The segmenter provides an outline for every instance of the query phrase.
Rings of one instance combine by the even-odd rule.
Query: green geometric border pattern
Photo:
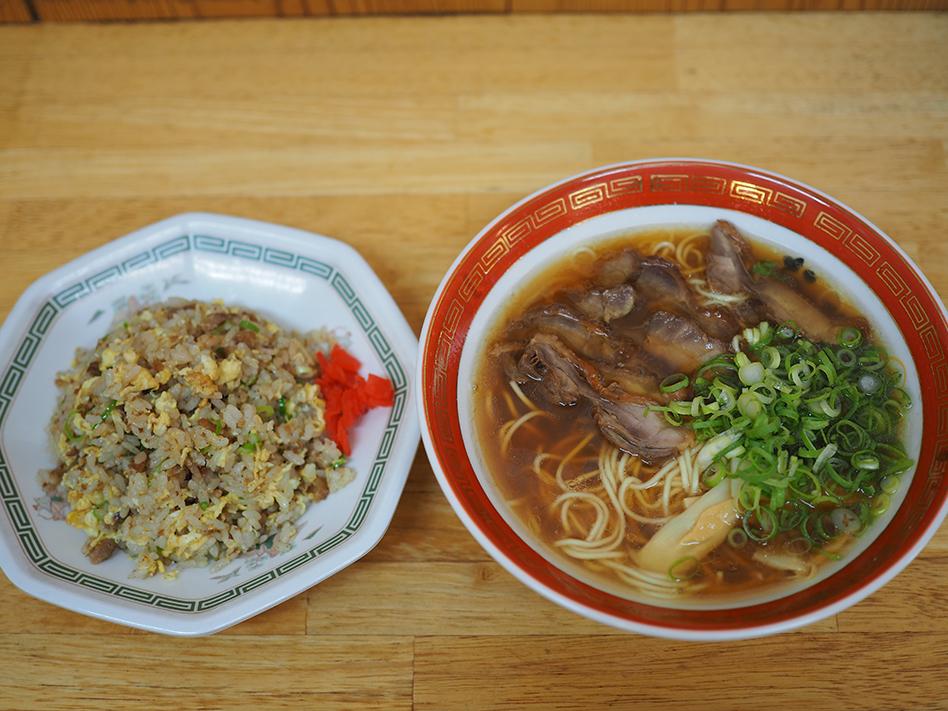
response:
[[[35,566],[49,575],[80,586],[145,605],[187,613],[195,613],[210,610],[273,581],[335,548],[356,533],[362,524],[373,500],[385,469],[407,398],[407,379],[402,366],[369,312],[343,275],[329,265],[303,256],[250,243],[207,236],[185,235],[170,240],[128,259],[61,291],[41,307],[20,344],[12,361],[0,380],[0,432],[12,401],[46,333],[61,311],[121,276],[190,250],[220,254],[273,265],[314,275],[328,281],[346,304],[366,334],[374,349],[383,362],[394,387],[394,404],[366,486],[350,520],[335,536],[271,570],[235,587],[201,600],[190,600],[163,595],[107,580],[72,568],[53,559],[46,550],[35,530],[1,451],[0,456],[0,497],[26,555]]]

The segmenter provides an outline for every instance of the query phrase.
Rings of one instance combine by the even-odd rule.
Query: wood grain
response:
[[[280,0],[192,0],[196,17],[205,18],[263,17],[301,16],[307,13],[307,7],[300,2],[293,2],[285,3]],[[311,7],[328,10],[327,6],[320,4],[316,4]]]
[[[192,708],[221,708],[254,707],[270,709],[297,708],[343,709],[405,709],[411,707],[413,640],[408,637],[363,637],[322,639],[315,636],[283,636],[279,635],[225,636],[196,640],[123,635],[109,637],[107,646],[100,636],[89,634],[35,634],[27,635],[0,635],[0,655],[4,660],[4,700],[15,699],[18,708],[69,709],[100,705],[151,708],[184,704]]]
[[[334,15],[371,15],[416,14],[505,13],[508,8],[508,0],[333,0]]]
[[[420,637],[415,644],[415,709],[463,708],[475,698],[479,709],[570,709],[581,699],[583,708],[655,708],[692,711],[696,708],[742,708],[749,697],[766,696],[768,707],[834,711],[843,707],[870,711],[945,709],[944,696],[905,696],[905,689],[933,688],[937,693],[944,692],[942,659],[947,650],[944,635],[882,632],[786,635],[778,647],[768,640],[696,645],[674,645],[650,639],[577,636]],[[570,690],[566,697],[559,692],[564,687]]]
[[[827,190],[882,227],[922,265],[942,296],[948,295],[948,68],[944,47],[948,17],[940,15],[695,15],[381,19],[377,18],[69,26],[52,24],[0,28],[0,240],[5,258],[0,291],[0,319],[33,280],[70,259],[138,227],[181,211],[210,210],[287,224],[342,238],[366,256],[417,331],[440,278],[469,238],[506,206],[552,180],[604,163],[657,155],[702,155],[762,165]],[[300,596],[209,640],[171,640],[80,616],[30,598],[0,577],[0,708],[151,708],[158,706],[214,708],[571,708],[726,709],[762,703],[789,709],[946,709],[948,527],[893,582],[849,610],[792,634],[748,642],[699,646],[626,635],[570,614],[529,590],[494,563],[460,524],[419,452],[390,530],[367,558]]]
[[[197,16],[194,4],[189,0],[33,0],[33,4],[40,20],[54,22],[118,20],[125,20],[193,18]]]
[[[898,10],[931,11],[944,10],[948,5],[947,0],[510,0],[510,11],[514,13],[543,13],[556,12],[589,13],[672,12],[770,11],[828,11],[859,10],[863,11]]]
[[[0,0],[0,23],[23,23],[32,21],[32,16],[29,7],[24,0]]]
[[[192,19],[208,18],[321,16],[330,14],[330,0],[32,0],[40,20],[55,22],[128,20]]]
[[[948,8],[948,0],[31,0],[40,20],[55,22],[182,19],[230,17],[275,17],[308,16],[535,13],[616,13],[758,11],[835,11],[846,10],[893,11],[936,11]],[[25,0],[0,0],[0,22],[23,22],[31,19]]]

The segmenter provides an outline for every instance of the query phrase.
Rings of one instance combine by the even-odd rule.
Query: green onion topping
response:
[[[690,381],[687,375],[681,373],[677,373],[667,377],[661,382],[660,387],[662,393],[672,393],[687,387]]]
[[[838,341],[840,345],[851,349],[857,347],[861,342],[863,337],[861,331],[854,327],[846,327],[841,330],[838,335]]]
[[[92,427],[95,429],[102,423],[109,419],[113,410],[118,403],[119,402],[115,400],[111,400],[105,409],[100,417],[98,422]]]
[[[65,419],[64,428],[64,433],[68,441],[74,441],[80,439],[80,435],[74,432],[72,425],[73,418],[79,414],[76,410],[70,411]]]
[[[252,454],[255,453],[260,442],[259,435],[255,432],[251,432],[248,438],[248,441],[238,447],[238,449],[246,453]]]
[[[719,355],[699,367],[693,380],[693,399],[648,407],[663,414],[669,422],[692,426],[699,442],[707,443],[698,458],[704,484],[710,487],[729,477],[739,482],[738,501],[742,522],[728,542],[737,548],[747,539],[764,543],[785,533],[807,549],[818,548],[841,533],[856,534],[889,508],[891,495],[899,488],[899,476],[913,465],[899,439],[899,425],[913,403],[902,385],[902,377],[881,347],[867,343],[858,328],[842,328],[838,344],[819,344],[804,338],[790,322],[773,329],[766,321],[734,338],[734,354]],[[663,381],[663,389],[685,381],[677,374]]]

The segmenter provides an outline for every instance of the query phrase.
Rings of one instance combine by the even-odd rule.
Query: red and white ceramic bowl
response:
[[[466,527],[494,558],[529,587],[566,608],[624,630],[677,639],[714,640],[747,638],[785,631],[833,615],[875,591],[902,570],[924,547],[948,512],[948,485],[944,473],[948,452],[948,324],[945,307],[930,283],[898,245],[870,222],[831,197],[785,177],[747,166],[696,159],[661,159],[613,165],[567,179],[538,191],[502,213],[470,242],[446,274],[429,309],[422,333],[417,387],[423,441],[442,489]],[[671,606],[592,582],[529,535],[504,502],[492,480],[473,429],[472,392],[476,361],[493,321],[520,285],[574,248],[650,226],[709,225],[718,218],[729,219],[749,236],[803,257],[868,316],[884,345],[906,364],[906,387],[917,406],[910,411],[906,446],[917,463],[913,473],[904,477],[888,513],[874,524],[840,562],[824,565],[816,579],[725,605],[692,601]]]

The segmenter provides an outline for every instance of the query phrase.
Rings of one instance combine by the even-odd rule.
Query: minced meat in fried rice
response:
[[[126,550],[136,561],[135,574],[145,576],[166,571],[172,563],[191,566],[229,560],[263,543],[280,551],[288,548],[297,532],[294,523],[309,505],[348,484],[355,476],[333,441],[324,435],[324,402],[315,381],[315,351],[329,348],[333,339],[318,332],[305,336],[284,330],[246,309],[205,302],[176,300],[142,309],[114,327],[92,350],[78,350],[73,369],[59,375],[56,382],[62,391],[50,430],[61,464],[45,476],[47,489],[62,488],[71,507],[66,521],[88,533],[85,552],[94,563],[108,558],[117,547]]]

